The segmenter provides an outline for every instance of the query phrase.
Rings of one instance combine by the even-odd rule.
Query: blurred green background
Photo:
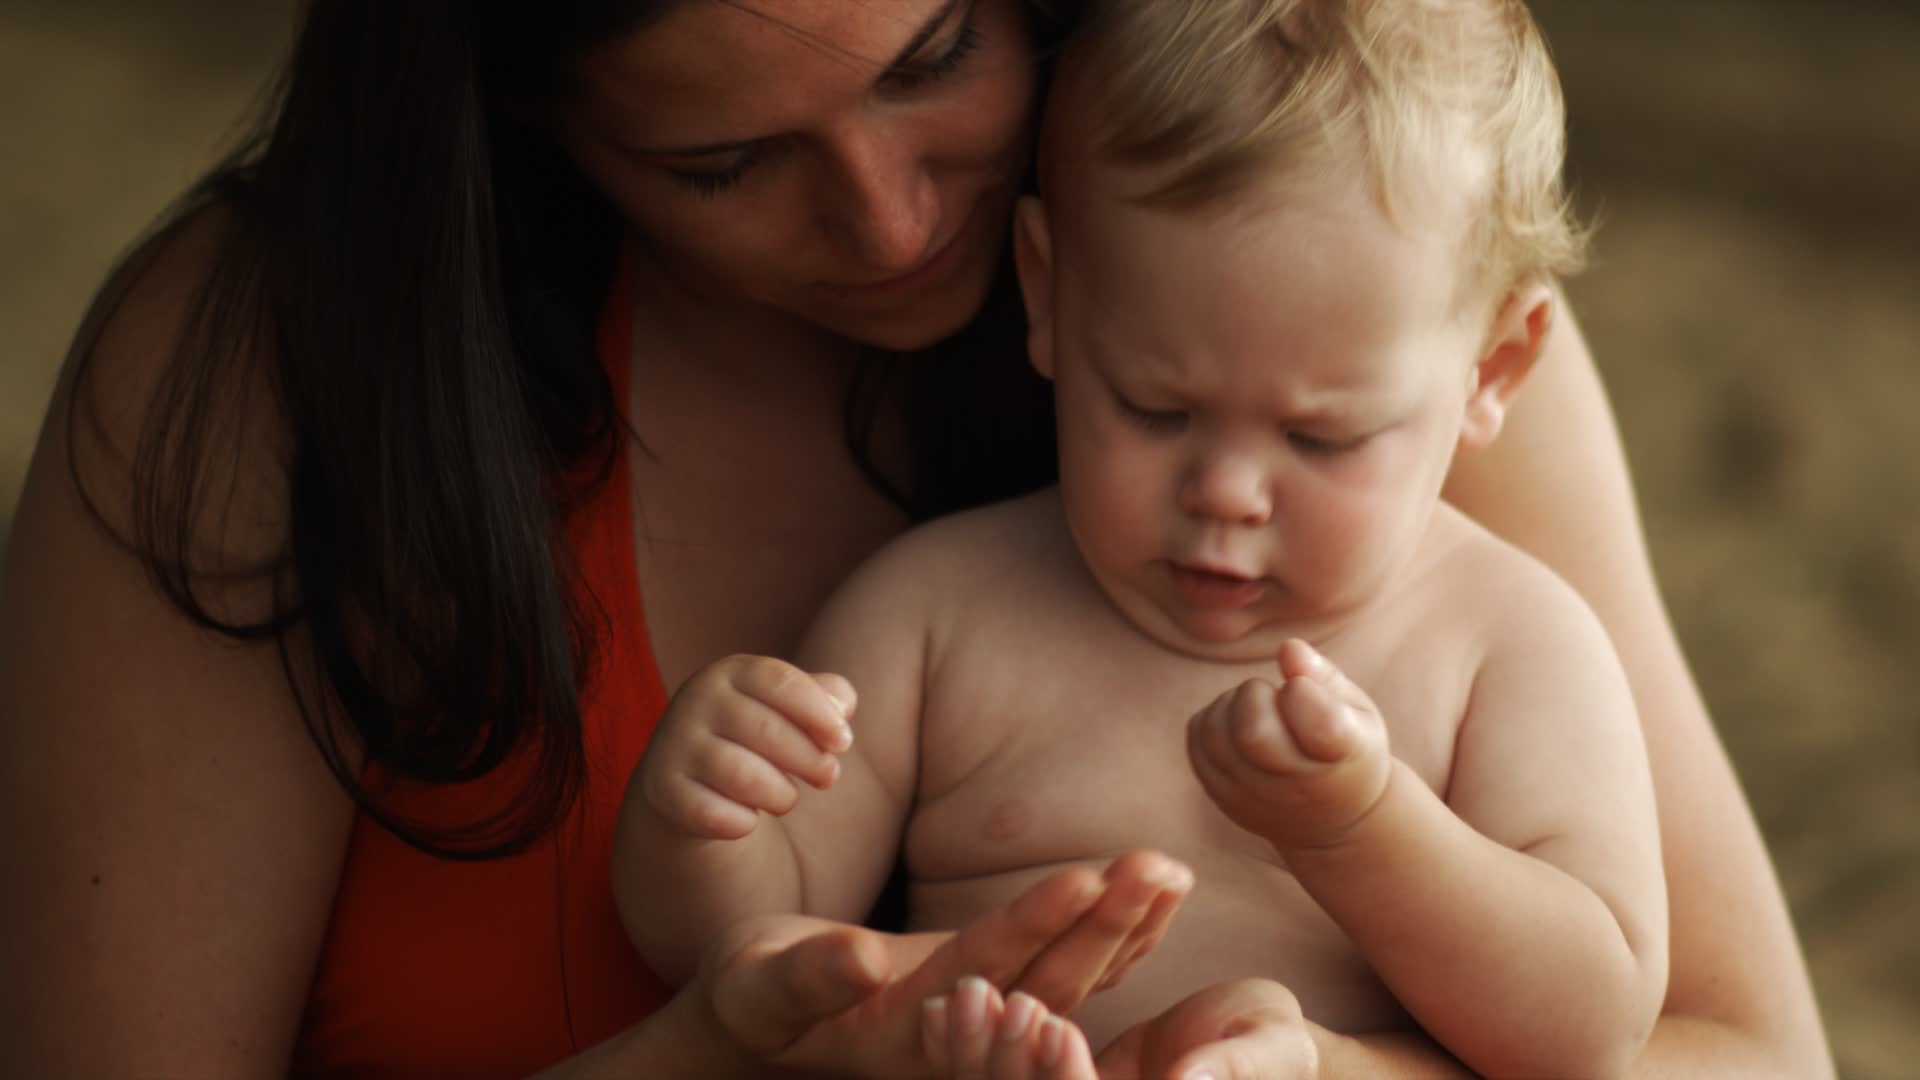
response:
[[[1534,5],[1561,62],[1570,105],[1572,172],[1582,204],[1601,219],[1593,268],[1569,287],[1611,385],[1645,507],[1646,525],[1672,609],[1779,865],[1843,1075],[1859,1080],[1920,1076],[1920,602],[1920,113],[1920,5],[1775,0],[1539,0]],[[0,15],[0,542],[61,355],[95,284],[128,242],[221,148],[283,49],[293,21],[292,0],[176,0],[164,5],[115,0],[8,0]]]

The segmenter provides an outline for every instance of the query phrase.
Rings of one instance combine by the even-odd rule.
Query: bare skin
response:
[[[65,468],[65,434],[55,422],[44,433],[9,545],[0,613],[0,760],[0,849],[21,888],[0,895],[0,1073],[54,1077],[141,1074],[254,1077],[284,1073],[352,813],[291,712],[290,695],[271,649],[234,646],[186,624],[80,508]],[[1622,646],[1646,723],[1660,790],[1677,936],[1673,992],[1643,1064],[1647,1075],[1819,1075],[1831,1071],[1797,950],[1756,832],[1673,641],[1636,531],[1630,489],[1591,359],[1576,333],[1558,331],[1518,420],[1504,452],[1455,471],[1449,497],[1547,560],[1589,595]],[[124,445],[208,248],[192,229],[179,247],[136,271],[140,284],[97,346],[111,444]],[[715,1045],[709,1005],[683,994],[666,1014],[548,1075],[625,1074],[667,1061],[706,1062],[740,1048]],[[1325,1075],[1453,1075],[1444,1055],[1396,1040],[1348,1038],[1312,1029]],[[710,644],[671,665],[687,672],[712,655],[794,640],[810,609],[711,633]],[[800,977],[820,954],[775,952],[797,966],[744,964],[775,1009],[799,1015],[819,986]],[[874,521],[830,535],[800,561],[813,579],[826,582],[875,544]],[[242,554],[274,550],[276,479],[253,477],[241,501],[268,509],[231,540]],[[757,414],[714,408],[712,422],[746,432]],[[237,438],[251,450],[274,445],[271,421]],[[879,207],[886,187],[842,157]],[[674,570],[722,577],[726,567],[695,562]],[[223,600],[245,611],[260,598],[240,593]],[[817,462],[830,478],[840,462]]]
[[[1539,558],[1582,594],[1606,627],[1629,677],[1652,765],[1668,889],[1672,947],[1668,992],[1651,1040],[1629,1073],[1639,1077],[1829,1077],[1835,1070],[1796,938],[1766,850],[1673,631],[1645,545],[1625,456],[1593,356],[1570,316],[1560,320],[1498,443],[1458,463],[1444,489],[1448,501]]]
[[[1444,491],[1449,501],[1541,559],[1583,594],[1610,632],[1633,689],[1656,785],[1672,934],[1668,991],[1650,1039],[1626,1075],[1653,1080],[1713,1077],[1831,1078],[1836,1073],[1796,939],[1765,848],[1671,627],[1640,530],[1626,458],[1591,351],[1570,314],[1558,320],[1497,444],[1456,461]],[[1431,1046],[1376,1036],[1357,1038],[1310,1025],[1318,1068],[1298,1075],[1424,1078],[1472,1075]],[[971,1060],[987,1061],[999,1029],[986,1023],[971,1038]],[[1064,1080],[1086,1074],[1061,1062],[1033,1072],[1035,1080]],[[1254,1080],[1272,1075],[1254,1066],[1217,1070],[1218,1080]],[[984,1071],[980,1076],[1015,1076],[1019,1073]]]
[[[4,850],[33,889],[5,892],[0,912],[7,972],[38,972],[32,986],[8,978],[0,1041],[6,1073],[52,1077],[142,1074],[253,1078],[286,1073],[353,815],[353,806],[324,767],[299,719],[278,656],[270,646],[238,647],[189,623],[151,585],[138,563],[88,516],[66,467],[66,427],[47,424],[8,554],[0,685],[16,722],[5,725]],[[1151,924],[1179,901],[1133,870],[1162,865],[1149,857],[1117,875],[1061,875],[961,936],[894,937],[814,922],[757,925],[715,948],[696,985],[653,1020],[542,1075],[550,1080],[620,1074],[679,1062],[693,1075],[765,1075],[767,1056],[869,1076],[908,1076],[917,1056],[919,1001],[971,971],[1065,1005],[1119,974],[1160,932]],[[178,333],[180,305],[218,222],[203,219],[135,265],[138,281],[95,345],[106,439],[124,441],[154,372],[150,343]],[[235,558],[272,549],[274,516],[263,512],[220,534]],[[109,441],[82,449],[104,491],[114,493]],[[767,1045],[766,1029],[741,1018],[771,1011],[791,1018],[787,1043]],[[265,602],[257,590],[218,596],[229,615]],[[270,505],[270,490],[244,485],[242,506]],[[865,523],[837,534],[854,550],[869,542]],[[165,986],[195,986],[193,994],[153,992]]]
[[[1651,1038],[1626,1075],[1644,1078],[1833,1077],[1834,1067],[1783,902],[1758,834],[1673,634],[1638,529],[1618,530],[1618,521],[1637,521],[1624,455],[1590,352],[1570,317],[1559,321],[1498,444],[1457,462],[1446,487],[1448,499],[1538,555],[1585,594],[1619,646],[1642,719],[1657,785],[1673,935],[1669,990]],[[1430,1047],[1378,1037],[1353,1038],[1310,1025],[1318,1062],[1299,1076],[1465,1077],[1471,1074]],[[1078,1059],[1064,1056],[1035,1069],[1031,1050],[1009,1045],[1004,1026],[992,1015],[969,1034],[957,1034],[944,1017],[927,1025],[930,1038],[945,1037],[944,1061],[978,1063],[974,1076],[1058,1080],[1088,1076]],[[1274,1075],[1260,1066],[1226,1060],[1214,1069],[1219,1080],[1253,1080]],[[1254,995],[1263,1007],[1236,1006],[1238,1016],[1256,1016],[1291,997],[1271,989]]]
[[[1597,620],[1560,581],[1437,500],[1449,459],[1492,440],[1550,322],[1551,292],[1532,286],[1462,307],[1451,231],[1394,225],[1352,175],[1204,216],[1142,208],[1122,198],[1124,168],[1087,167],[1073,231],[1052,228],[1036,200],[1021,205],[1016,245],[1036,367],[1055,382],[1061,461],[1059,489],[930,525],[882,552],[828,605],[798,659],[820,675],[752,657],[716,664],[672,704],[631,788],[623,822],[637,881],[666,872],[676,887],[625,891],[628,928],[650,959],[673,967],[732,918],[788,907],[836,918],[863,909],[887,866],[870,856],[904,833],[915,923],[947,927],[998,904],[1050,868],[1148,843],[1190,863],[1199,883],[1169,947],[1144,959],[1140,977],[1095,997],[1073,1017],[1096,1048],[1206,986],[1249,974],[1283,980],[1312,1021],[1343,1032],[1425,1029],[1475,1069],[1499,1075],[1613,1075],[1643,1045],[1665,982],[1664,903],[1650,781],[1627,685]]]

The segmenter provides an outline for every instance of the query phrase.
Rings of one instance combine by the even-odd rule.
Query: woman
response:
[[[898,1076],[924,996],[975,970],[1065,1009],[1150,941],[1180,894],[1178,871],[1143,855],[1107,875],[1066,875],[944,945],[780,919],[742,930],[671,1003],[624,947],[605,886],[607,812],[667,695],[689,671],[726,652],[783,653],[840,574],[914,518],[1041,483],[1049,460],[1042,399],[1020,373],[1019,330],[996,285],[1008,202],[1023,178],[1041,55],[1057,22],[1013,0],[686,0],[553,4],[313,0],[272,131],[210,182],[110,280],[69,361],[15,522],[0,624],[0,696],[8,714],[0,836],[17,882],[0,912],[7,1000],[0,1043],[18,1075],[440,1075],[753,1074],[761,1058]],[[1813,1075],[1828,1068],[1815,1012],[1765,856],[1673,640],[1641,548],[1624,464],[1585,348],[1571,330],[1558,338],[1499,449],[1452,478],[1457,502],[1562,570],[1606,617],[1636,683],[1662,797],[1674,920],[1673,991],[1646,1060],[1648,1074]],[[1449,1067],[1430,1048],[1312,1033],[1323,1075],[1416,1075]],[[1197,1003],[1208,1021],[1255,1014],[1227,1000]]]

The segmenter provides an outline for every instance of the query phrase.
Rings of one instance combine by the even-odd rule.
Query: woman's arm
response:
[[[192,624],[153,584],[139,560],[106,533],[82,500],[69,465],[65,412],[75,381],[67,371],[46,422],[14,525],[0,592],[0,859],[8,869],[0,907],[0,1074],[49,1078],[127,1075],[271,1076],[286,1070],[329,911],[353,810],[301,724],[278,652],[271,644],[243,645]],[[177,339],[189,292],[209,254],[214,228],[203,219],[136,256],[138,280],[94,344],[89,403],[74,424],[79,467],[101,512],[122,533],[128,528],[127,456],[169,343]],[[237,512],[199,538],[242,558],[274,549],[277,514],[254,512],[273,487],[245,480],[235,487]],[[271,603],[267,584],[249,580],[202,596],[222,614],[257,616]],[[245,461],[277,461],[251,444]]]
[[[1670,985],[1661,1017],[1634,1076],[1831,1076],[1833,1067],[1796,938],[1760,835],[1693,680],[1662,601],[1645,545],[1624,453],[1592,355],[1569,315],[1561,319],[1497,442],[1458,461],[1445,493],[1452,503],[1549,564],[1582,594],[1604,622],[1626,669],[1646,736],[1657,797],[1670,907]]]
[[[65,373],[30,472],[0,578],[0,848],[9,883],[0,893],[0,1076],[252,1078],[287,1074],[355,812],[303,725],[276,646],[239,643],[189,622],[85,505],[69,464],[65,413],[75,379]],[[543,1073],[544,1080],[638,1075],[763,1076],[768,1055],[898,1077],[903,1053],[917,1061],[921,1001],[965,974],[981,974],[1069,1009],[1157,940],[1184,890],[1164,884],[1184,873],[1156,855],[1121,859],[1104,876],[1084,869],[1059,873],[956,935],[895,937],[816,921],[763,923],[732,939],[689,992],[634,1028]],[[136,255],[133,286],[95,343],[89,383],[100,395],[97,427],[84,409],[75,427],[86,490],[115,529],[127,530],[126,456],[167,349],[218,236],[205,216]],[[278,549],[279,486],[270,464],[261,472],[212,477],[233,512],[195,537],[244,562]],[[242,442],[214,447],[214,462],[276,463],[266,418],[214,428]],[[224,617],[258,617],[272,600],[265,581],[242,581],[200,597]],[[888,1056],[883,1031],[907,1050]]]

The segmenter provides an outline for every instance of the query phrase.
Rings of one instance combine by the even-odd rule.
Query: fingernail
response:
[[[951,1038],[950,1029],[951,1019],[949,998],[941,995],[923,1001],[922,1030],[923,1042],[930,1046],[941,1046],[947,1044]]]
[[[999,1035],[1003,1041],[1017,1041],[1025,1036],[1034,1018],[1037,1006],[1036,1000],[1023,993],[1016,993],[1008,1000],[1005,1015],[1002,1020]]]
[[[978,976],[966,976],[959,981],[955,996],[955,1021],[957,1029],[963,1034],[972,1035],[983,1031],[986,1026],[987,999],[988,983]]]
[[[1156,887],[1167,888],[1185,888],[1191,885],[1191,872],[1182,864],[1171,862],[1162,862],[1150,866],[1142,875],[1145,882]]]
[[[1043,1024],[1037,1047],[1040,1064],[1051,1066],[1059,1063],[1064,1053],[1065,1030],[1063,1021],[1056,1017],[1049,1017]]]
[[[1071,898],[1071,902],[1075,907],[1088,906],[1105,893],[1108,883],[1104,878],[1093,878],[1089,877],[1080,879]]]
[[[1187,1073],[1180,1080],[1216,1080],[1215,1075],[1211,1070],[1203,1070]]]

